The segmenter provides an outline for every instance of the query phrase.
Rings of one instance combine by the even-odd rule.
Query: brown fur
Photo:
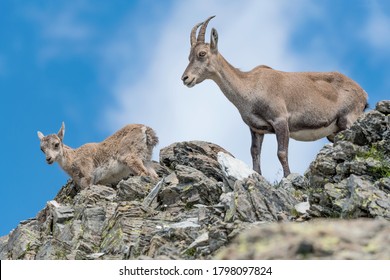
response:
[[[151,176],[156,179],[158,174],[150,167],[153,148],[157,145],[158,139],[152,128],[139,124],[130,124],[121,129],[111,136],[99,143],[88,143],[76,149],[73,149],[63,144],[62,140],[64,132],[64,127],[62,127],[59,133],[45,136],[38,131],[38,135],[41,140],[41,149],[46,155],[46,159],[50,164],[57,160],[60,165],[77,184],[84,188],[92,184],[112,184],[117,182],[131,174],[136,175]],[[59,143],[59,148],[55,147],[55,143]]]
[[[261,174],[260,163],[260,153],[264,134],[275,133],[278,141],[278,156],[283,168],[285,177],[290,173],[288,162],[288,143],[290,137],[303,141],[312,141],[327,136],[331,141],[336,133],[349,127],[363,112],[367,104],[367,93],[355,82],[349,78],[337,72],[282,72],[263,65],[259,66],[248,72],[243,72],[230,65],[218,51],[217,43],[218,39],[217,31],[213,28],[211,32],[211,40],[209,45],[202,40],[192,41],[189,63],[181,78],[186,86],[192,87],[206,79],[211,79],[215,81],[225,95],[238,109],[244,122],[249,126],[252,138],[251,152],[254,170]],[[201,25],[201,31],[204,32],[211,17]],[[191,38],[194,38],[194,28],[191,33]]]

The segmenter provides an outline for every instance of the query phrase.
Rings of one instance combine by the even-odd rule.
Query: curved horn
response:
[[[211,19],[215,17],[216,16],[212,16],[210,17],[205,21],[203,23],[198,35],[197,42],[201,42],[204,43],[205,41],[205,34],[208,23]]]
[[[200,26],[204,23],[202,22],[201,22],[197,24],[192,28],[190,39],[191,47],[193,47],[196,43],[196,32],[199,27]]]

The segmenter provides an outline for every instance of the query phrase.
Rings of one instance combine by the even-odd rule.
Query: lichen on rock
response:
[[[274,186],[218,145],[200,141],[174,143],[160,150],[160,162],[153,162],[153,167],[161,178],[157,182],[148,177],[136,176],[125,178],[115,186],[94,185],[81,190],[70,180],[46,206],[33,218],[22,222],[8,235],[0,238],[0,259],[210,259],[214,258],[231,259],[263,258],[268,259],[322,259],[326,258],[347,259],[390,259],[388,238],[390,226],[390,101],[382,101],[377,104],[376,109],[365,114],[349,129],[341,132],[335,137],[335,143],[325,145],[304,175],[291,174]]]

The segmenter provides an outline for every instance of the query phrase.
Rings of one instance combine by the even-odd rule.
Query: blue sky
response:
[[[226,99],[213,82],[206,81],[190,89],[183,86],[180,77],[188,62],[189,33],[193,25],[212,15],[217,15],[208,26],[217,28],[219,35],[219,51],[235,66],[247,71],[261,63],[283,71],[339,71],[356,80],[368,93],[372,108],[377,101],[390,98],[390,1],[311,1],[307,0],[287,1],[213,1],[208,0],[186,1],[86,1],[4,1],[0,1],[0,42],[1,142],[0,235],[5,235],[22,220],[35,216],[57,193],[69,177],[56,165],[46,165],[36,133],[39,129],[45,134],[57,132],[63,120],[66,125],[65,143],[74,148],[88,142],[100,141],[127,123],[143,123],[155,128],[160,138],[160,143],[153,156],[158,160],[158,150],[174,142],[188,140],[204,140],[219,144],[247,163],[251,162],[249,153],[250,135],[234,106]],[[326,140],[309,143],[290,142],[290,165],[293,172],[303,173]],[[265,177],[272,181],[279,180],[282,174],[276,155],[275,136],[267,136],[263,147],[262,164]]]

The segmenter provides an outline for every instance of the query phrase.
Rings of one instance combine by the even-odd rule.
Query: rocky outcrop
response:
[[[365,114],[349,129],[340,133],[336,136],[335,143],[326,145],[319,153],[316,159],[312,162],[299,187],[304,192],[308,194],[311,205],[312,215],[316,217],[339,217],[343,218],[374,217],[383,217],[390,221],[390,109],[390,101],[382,101],[377,104],[376,109]]]
[[[23,222],[8,236],[0,239],[0,258],[5,259],[119,259],[160,258],[180,259],[211,258],[214,252],[225,245],[244,229],[258,223],[292,219],[291,212],[297,200],[284,189],[275,189],[262,177],[255,173],[220,147],[210,143],[196,141],[173,144],[161,150],[159,164],[155,163],[156,170],[163,179],[159,182],[153,182],[149,177],[132,177],[121,181],[115,188],[99,185],[94,185],[80,191],[70,180],[35,218]]]
[[[159,163],[153,162],[161,181],[153,181],[148,177],[131,176],[114,186],[94,185],[82,190],[69,181],[36,217],[22,222],[8,235],[0,238],[0,259],[164,259],[257,258],[273,259],[326,258],[354,259],[389,258],[389,247],[388,243],[390,212],[390,100],[377,103],[376,109],[365,114],[349,129],[338,134],[334,144],[325,145],[304,175],[292,174],[274,186],[218,145],[199,141],[175,143],[161,150]],[[360,220],[350,220],[363,217],[372,219]]]

